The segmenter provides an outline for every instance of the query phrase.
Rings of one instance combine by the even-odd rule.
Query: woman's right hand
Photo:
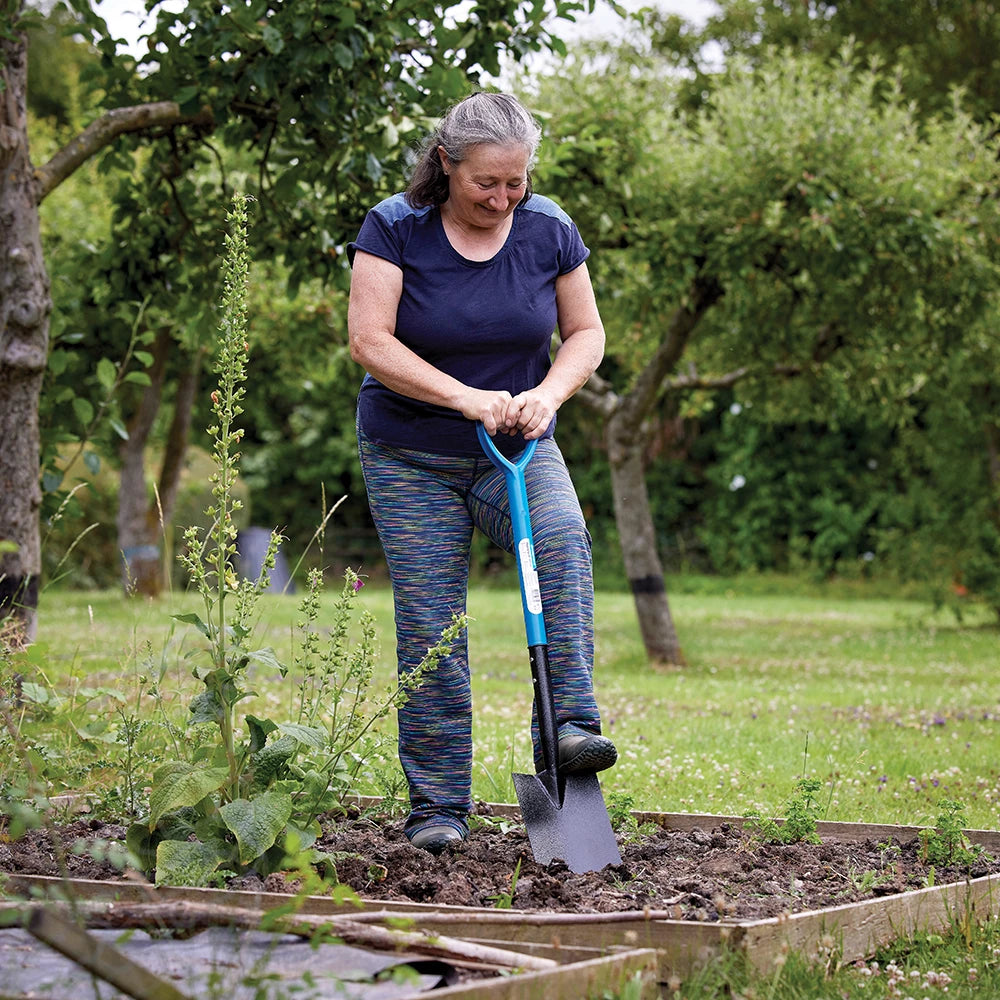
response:
[[[511,394],[505,390],[500,391],[475,389],[470,387],[460,401],[460,410],[467,419],[482,422],[487,432],[493,437],[498,431],[510,434],[516,433],[516,428],[508,429],[504,425],[512,398]]]

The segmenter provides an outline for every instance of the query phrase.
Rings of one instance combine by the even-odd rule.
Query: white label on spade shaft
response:
[[[535,568],[532,547],[529,539],[523,539],[519,542],[518,551],[526,604],[529,611],[533,614],[542,614],[542,606],[538,576]]]

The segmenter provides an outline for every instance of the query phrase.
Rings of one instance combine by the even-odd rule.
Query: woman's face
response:
[[[512,213],[526,192],[529,151],[522,145],[479,144],[470,148],[465,160],[457,164],[450,161],[442,146],[437,148],[444,169],[449,178],[449,197],[446,203],[448,212],[462,223],[476,228],[489,229],[501,225]]]

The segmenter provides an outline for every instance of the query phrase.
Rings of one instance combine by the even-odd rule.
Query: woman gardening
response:
[[[530,113],[509,94],[477,93],[454,105],[426,141],[407,190],[374,206],[348,250],[353,269],[348,320],[352,357],[366,369],[356,412],[359,450],[372,514],[387,560],[394,596],[398,671],[413,670],[457,613],[465,612],[472,534],[477,527],[507,552],[514,545],[504,479],[481,450],[475,424],[480,421],[505,455],[516,456],[534,438],[538,449],[526,472],[558,725],[560,772],[575,773],[604,770],[618,759],[614,744],[603,736],[593,689],[593,592],[590,539],[565,462],[553,437],[557,410],[595,371],[603,356],[604,334],[586,264],[589,252],[571,219],[549,199],[532,193],[530,175],[541,133]],[[408,782],[411,810],[404,829],[413,844],[436,854],[466,837],[471,806],[472,710],[467,643],[463,638],[399,710],[399,756]],[[550,341],[557,328],[561,344],[550,361]],[[536,768],[542,763],[535,733]]]

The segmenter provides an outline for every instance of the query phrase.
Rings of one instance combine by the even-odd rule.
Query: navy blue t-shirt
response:
[[[376,205],[367,215],[356,241],[347,245],[350,262],[358,249],[399,265],[404,275],[396,322],[395,337],[429,363],[473,388],[509,391],[513,395],[539,385],[550,366],[549,344],[557,323],[555,280],[579,266],[590,256],[573,221],[552,201],[536,194],[514,210],[511,230],[503,247],[490,261],[470,261],[459,254],[446,238],[439,207],[412,208],[400,193]],[[366,435],[378,443],[450,455],[482,455],[473,424],[458,411],[402,396],[366,374],[359,393],[359,424]],[[500,435],[495,442],[508,456],[524,447],[521,436]],[[555,417],[544,436],[553,435]]]

